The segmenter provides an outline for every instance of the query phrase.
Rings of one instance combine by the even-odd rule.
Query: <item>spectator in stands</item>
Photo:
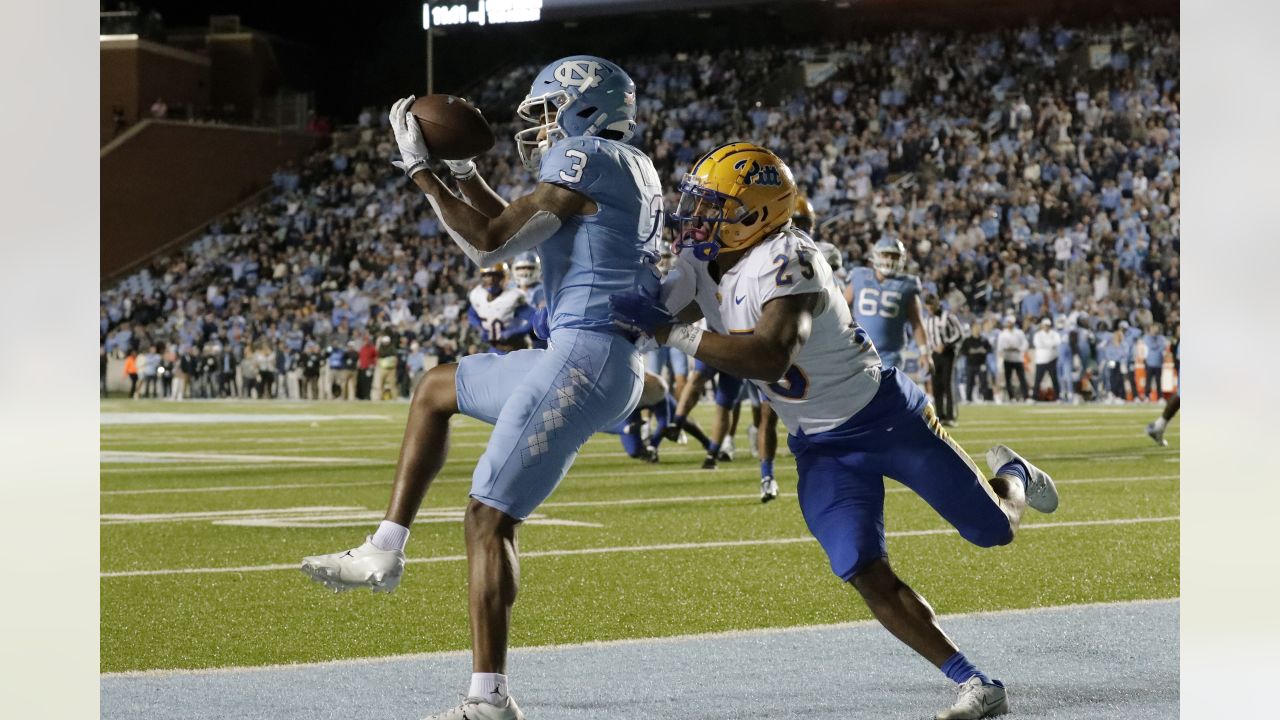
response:
[[[166,119],[168,112],[168,106],[162,98],[157,98],[150,107],[150,113],[153,119]]]
[[[726,137],[745,137],[778,148],[824,220],[820,234],[857,264],[882,235],[896,236],[912,251],[911,270],[966,323],[978,324],[984,316],[1088,315],[1091,323],[1177,324],[1179,296],[1179,107],[1177,27],[1166,23],[1138,23],[1125,28],[1128,61],[1105,71],[1103,92],[1090,96],[1071,46],[1055,41],[1069,35],[1082,44],[1112,44],[1112,29],[1016,29],[952,37],[924,32],[892,33],[831,46],[710,51],[685,59],[663,56],[632,59],[626,66],[647,91],[638,109],[636,143],[651,153],[670,202],[689,162]],[[218,343],[218,360],[229,359],[232,375],[213,378],[221,394],[233,395],[240,348],[296,333],[297,341],[337,348],[384,323],[446,362],[475,339],[457,317],[465,315],[465,288],[475,283],[475,268],[454,248],[419,195],[397,182],[386,160],[393,148],[382,111],[373,123],[336,135],[331,146],[276,172],[270,197],[218,219],[188,249],[153,263],[101,294],[100,331],[108,354],[132,347]],[[493,121],[499,146],[476,161],[496,190],[507,198],[530,191],[535,180],[515,161],[505,114],[524,93],[531,68],[515,68],[478,89],[475,99]],[[742,108],[739,100],[782,64],[817,52],[833,59],[835,73],[820,85],[787,91],[777,104]],[[336,373],[330,362],[322,367],[322,378]]]

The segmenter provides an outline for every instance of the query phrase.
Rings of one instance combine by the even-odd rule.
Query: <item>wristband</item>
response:
[[[700,343],[704,330],[692,324],[680,323],[671,327],[665,344],[669,347],[679,350],[689,357],[694,357]]]
[[[448,167],[451,173],[456,179],[461,180],[469,179],[477,174],[477,168],[473,159],[467,159],[465,160],[443,160],[444,164]]]

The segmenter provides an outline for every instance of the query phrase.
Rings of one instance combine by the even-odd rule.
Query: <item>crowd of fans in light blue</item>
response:
[[[1030,27],[983,34],[897,33],[835,45],[616,58],[637,81],[639,127],[634,142],[653,157],[674,204],[677,181],[699,155],[724,141],[746,138],[765,144],[786,160],[819,216],[817,237],[839,246],[847,266],[863,263],[876,239],[888,235],[902,240],[925,289],[990,340],[993,386],[1001,387],[996,341],[1007,318],[1032,339],[1045,317],[1063,337],[1060,361],[1076,382],[1096,364],[1090,397],[1106,398],[1112,361],[1124,376],[1176,346],[1179,309],[1179,43],[1176,25],[1147,23],[1084,29]],[[154,344],[161,361],[191,352],[219,374],[241,375],[246,357],[282,379],[296,376],[308,352],[321,353],[328,369],[350,350],[396,354],[399,393],[412,386],[411,355],[448,360],[482,346],[466,325],[466,293],[477,273],[444,236],[426,204],[389,162],[396,152],[383,111],[369,109],[328,148],[276,173],[267,200],[219,219],[192,245],[101,292],[101,338],[104,354],[144,353]],[[531,190],[533,180],[518,162],[511,141],[513,111],[538,66],[531,63],[485,83],[471,98],[491,119],[500,142],[477,162],[493,187],[508,199]],[[778,68],[803,64],[823,79],[764,103]],[[244,384],[192,380],[185,391],[214,396],[244,391]]]

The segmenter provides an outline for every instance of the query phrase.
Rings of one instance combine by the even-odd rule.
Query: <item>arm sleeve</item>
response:
[[[678,314],[694,300],[696,295],[696,269],[691,266],[690,262],[682,257],[677,257],[672,268],[662,282],[660,293],[660,300],[665,308],[674,315]]]
[[[483,251],[478,249],[447,224],[440,210],[439,204],[433,196],[425,195],[438,219],[440,225],[465,255],[480,267],[485,267],[510,260],[522,253],[532,249],[552,236],[562,225],[561,221],[554,213],[544,210],[538,210],[519,228],[497,248],[491,251]]]

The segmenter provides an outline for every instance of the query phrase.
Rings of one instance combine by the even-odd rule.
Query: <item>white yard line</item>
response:
[[[692,550],[715,548],[778,545],[815,542],[811,536],[801,537],[747,540],[604,547],[523,552],[521,558],[559,557],[604,554]],[[117,571],[100,573],[101,578],[153,576],[191,574],[233,573],[298,570],[299,563],[251,566]],[[1019,530],[1048,529],[1090,526],[1172,522],[1179,522],[1180,516],[1147,517],[1023,524]],[[956,532],[952,527],[930,529],[886,532],[886,537],[912,537],[951,534]],[[407,559],[408,564],[466,561],[465,554]]]
[[[373,481],[319,483],[294,483],[271,485],[245,485],[181,488],[157,488],[110,490],[102,491],[101,495],[136,495],[262,491],[364,486],[390,486],[390,478]],[[1057,485],[1083,484],[1138,481],[1175,480],[1181,477],[1176,474],[1143,476],[1111,476],[1057,480]],[[696,499],[683,496],[600,501],[571,501],[567,503],[548,502],[539,507],[554,506],[618,505],[656,503]],[[690,472],[686,470],[665,470],[627,473],[631,476],[651,476],[684,474]],[[758,494],[746,495],[732,495],[702,496],[708,499],[726,499],[757,498]],[[595,475],[591,476],[571,476],[574,481],[615,478],[617,475]],[[783,466],[775,469],[775,476],[794,473],[795,468]],[[455,483],[469,482],[469,479],[458,479],[448,478],[435,481]],[[907,488],[891,487],[886,492],[910,492]]]

